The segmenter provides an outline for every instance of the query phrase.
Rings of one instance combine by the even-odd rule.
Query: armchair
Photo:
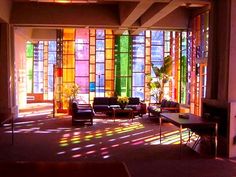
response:
[[[94,113],[92,106],[89,104],[78,104],[75,102],[73,102],[72,105],[72,123],[73,125],[82,123],[83,124],[87,123],[88,122],[92,125],[93,125],[93,121]]]

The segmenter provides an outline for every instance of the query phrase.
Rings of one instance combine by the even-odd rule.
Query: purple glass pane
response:
[[[89,91],[89,81],[88,77],[76,77],[76,82],[79,86],[80,88],[80,93],[88,93]]]
[[[82,77],[80,76],[84,77],[82,76],[87,76],[88,78],[89,74],[89,61],[76,61],[76,76]]]

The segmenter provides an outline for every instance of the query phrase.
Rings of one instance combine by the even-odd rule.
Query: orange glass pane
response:
[[[114,69],[114,60],[106,60],[106,69]]]
[[[146,46],[150,46],[150,38],[146,38]]]
[[[145,73],[151,73],[151,67],[149,66],[145,66]]]
[[[66,68],[74,68],[75,66],[75,62],[74,55],[63,55],[63,67]]]
[[[94,65],[90,65],[90,73],[95,73],[95,69]]]
[[[113,57],[113,51],[111,50],[106,50],[106,59],[112,59]]]
[[[106,70],[105,74],[107,75],[105,75],[106,79],[110,80],[114,78],[114,71],[112,70]]]
[[[95,46],[95,37],[90,37],[90,46]]]
[[[111,35],[113,34],[111,29],[108,29],[105,31],[106,33],[107,36],[108,34]]]
[[[95,36],[95,29],[90,29],[90,36]]]
[[[95,55],[90,55],[90,64],[95,64]]]
[[[146,55],[150,55],[151,53],[151,52],[150,48],[146,48]]]
[[[63,82],[68,82],[66,83],[70,82],[74,82],[74,69],[63,69]]]
[[[146,64],[150,64],[151,62],[151,57],[150,56],[146,56],[146,62],[145,60]]]
[[[63,44],[63,54],[74,54],[75,46],[75,45],[74,41],[64,41]]]
[[[113,80],[111,81],[107,80],[105,83],[105,89],[108,90],[114,90],[114,81]]]
[[[90,55],[95,55],[95,46],[90,46]]]
[[[106,97],[110,97],[114,96],[114,91],[106,91],[105,94]]]
[[[64,28],[63,40],[74,40],[75,36],[75,29],[67,28],[65,30]]]

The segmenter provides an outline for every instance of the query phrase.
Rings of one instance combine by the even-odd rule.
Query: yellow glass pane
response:
[[[90,55],[95,55],[95,46],[90,46]]]
[[[75,36],[75,29],[67,28],[65,30],[64,28],[63,40],[74,40]]]
[[[114,60],[106,60],[106,69],[114,69]]]
[[[111,39],[106,39],[106,48],[110,48],[109,49],[115,48],[113,46],[113,40]]]
[[[113,51],[111,50],[106,50],[106,59],[112,59],[113,57]]]
[[[110,97],[114,96],[114,91],[106,91],[105,94],[106,97]]]
[[[90,74],[90,82],[95,82],[95,74]]]
[[[90,37],[90,46],[95,46],[95,37]]]
[[[90,64],[95,64],[95,55],[90,55]]]
[[[70,82],[74,82],[74,69],[63,69],[63,82],[68,82],[66,83]]]
[[[74,55],[63,55],[63,67],[66,68],[74,68],[75,66],[75,62]]]
[[[105,72],[106,76],[105,74],[106,79],[108,79],[109,80],[114,78],[114,71],[112,70],[106,70],[106,74]]]

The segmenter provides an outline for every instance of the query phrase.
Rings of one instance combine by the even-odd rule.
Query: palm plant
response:
[[[172,60],[171,56],[168,56],[164,57],[163,65],[160,68],[156,66],[155,67],[152,63],[152,67],[155,74],[155,77],[151,77],[151,75],[148,75],[149,81],[147,85],[149,88],[151,92],[151,96],[152,96],[155,98],[156,102],[161,102],[162,98],[163,100],[164,90],[164,86],[169,80],[172,73]]]

